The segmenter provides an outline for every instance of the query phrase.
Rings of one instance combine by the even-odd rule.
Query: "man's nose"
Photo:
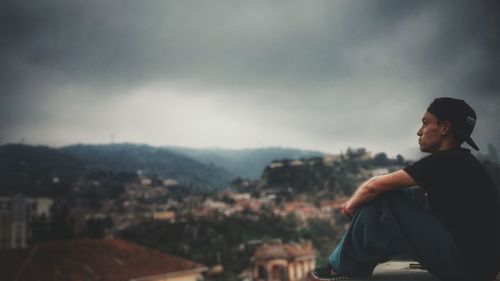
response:
[[[422,135],[422,128],[421,128],[417,131],[417,135],[420,136]]]

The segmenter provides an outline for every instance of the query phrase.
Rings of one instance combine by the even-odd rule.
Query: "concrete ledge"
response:
[[[363,281],[370,281],[374,280],[387,281],[403,281],[407,280],[414,281],[439,281],[439,279],[435,278],[428,272],[426,270],[410,268],[410,263],[416,263],[412,261],[390,261],[385,263],[381,264],[376,267],[372,277],[369,278],[351,279],[348,280]],[[500,275],[494,280],[500,280]]]
[[[393,281],[400,280],[438,281],[440,280],[434,277],[430,273],[425,270],[419,269],[414,269],[410,268],[410,263],[415,263],[408,261],[389,261],[389,262],[381,264],[376,267],[372,277],[368,279],[352,279],[355,280],[388,280],[386,281],[395,280]]]

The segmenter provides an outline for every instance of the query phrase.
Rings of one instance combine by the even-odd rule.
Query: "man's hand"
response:
[[[356,212],[356,207],[355,209],[350,201],[350,200],[343,204],[342,209],[342,213],[351,219],[352,219],[354,215]]]
[[[353,195],[342,207],[342,213],[351,218],[353,217],[359,207],[375,199],[382,194],[389,191],[397,189],[401,189],[406,187],[415,186],[416,183],[403,169],[389,174],[377,176],[371,178],[359,186]]]

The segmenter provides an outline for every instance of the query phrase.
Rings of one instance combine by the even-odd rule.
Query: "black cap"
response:
[[[464,138],[469,145],[476,150],[480,150],[470,136],[474,128],[476,121],[476,112],[463,100],[446,97],[441,98],[436,98],[430,105],[427,110],[427,112],[431,113],[441,120],[444,121],[450,121],[453,131],[458,135]]]

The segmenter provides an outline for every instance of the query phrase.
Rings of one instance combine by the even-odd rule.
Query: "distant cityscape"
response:
[[[38,162],[29,157],[39,150],[29,147],[15,147],[3,146],[1,152],[8,163],[3,163],[2,179],[5,183],[0,200],[0,260],[13,265],[0,270],[0,280],[32,280],[37,275],[39,280],[70,280],[66,276],[82,276],[74,280],[188,280],[288,280],[292,281],[307,280],[310,272],[317,263],[322,263],[337,243],[350,222],[341,214],[340,208],[359,183],[375,175],[385,174],[402,168],[412,162],[399,156],[393,159],[383,153],[373,154],[362,148],[348,150],[338,155],[325,154],[296,158],[274,159],[263,166],[261,176],[255,179],[236,177],[220,188],[205,187],[185,180],[188,173],[183,173],[181,178],[151,172],[151,166],[144,162],[145,168],[132,171],[120,171],[101,165],[98,170],[88,169],[78,175],[62,166],[52,167],[44,174],[30,175],[28,171],[39,172]],[[496,149],[490,144],[487,155],[477,155],[499,185],[500,173]],[[24,194],[15,192],[9,184],[23,185]]]

